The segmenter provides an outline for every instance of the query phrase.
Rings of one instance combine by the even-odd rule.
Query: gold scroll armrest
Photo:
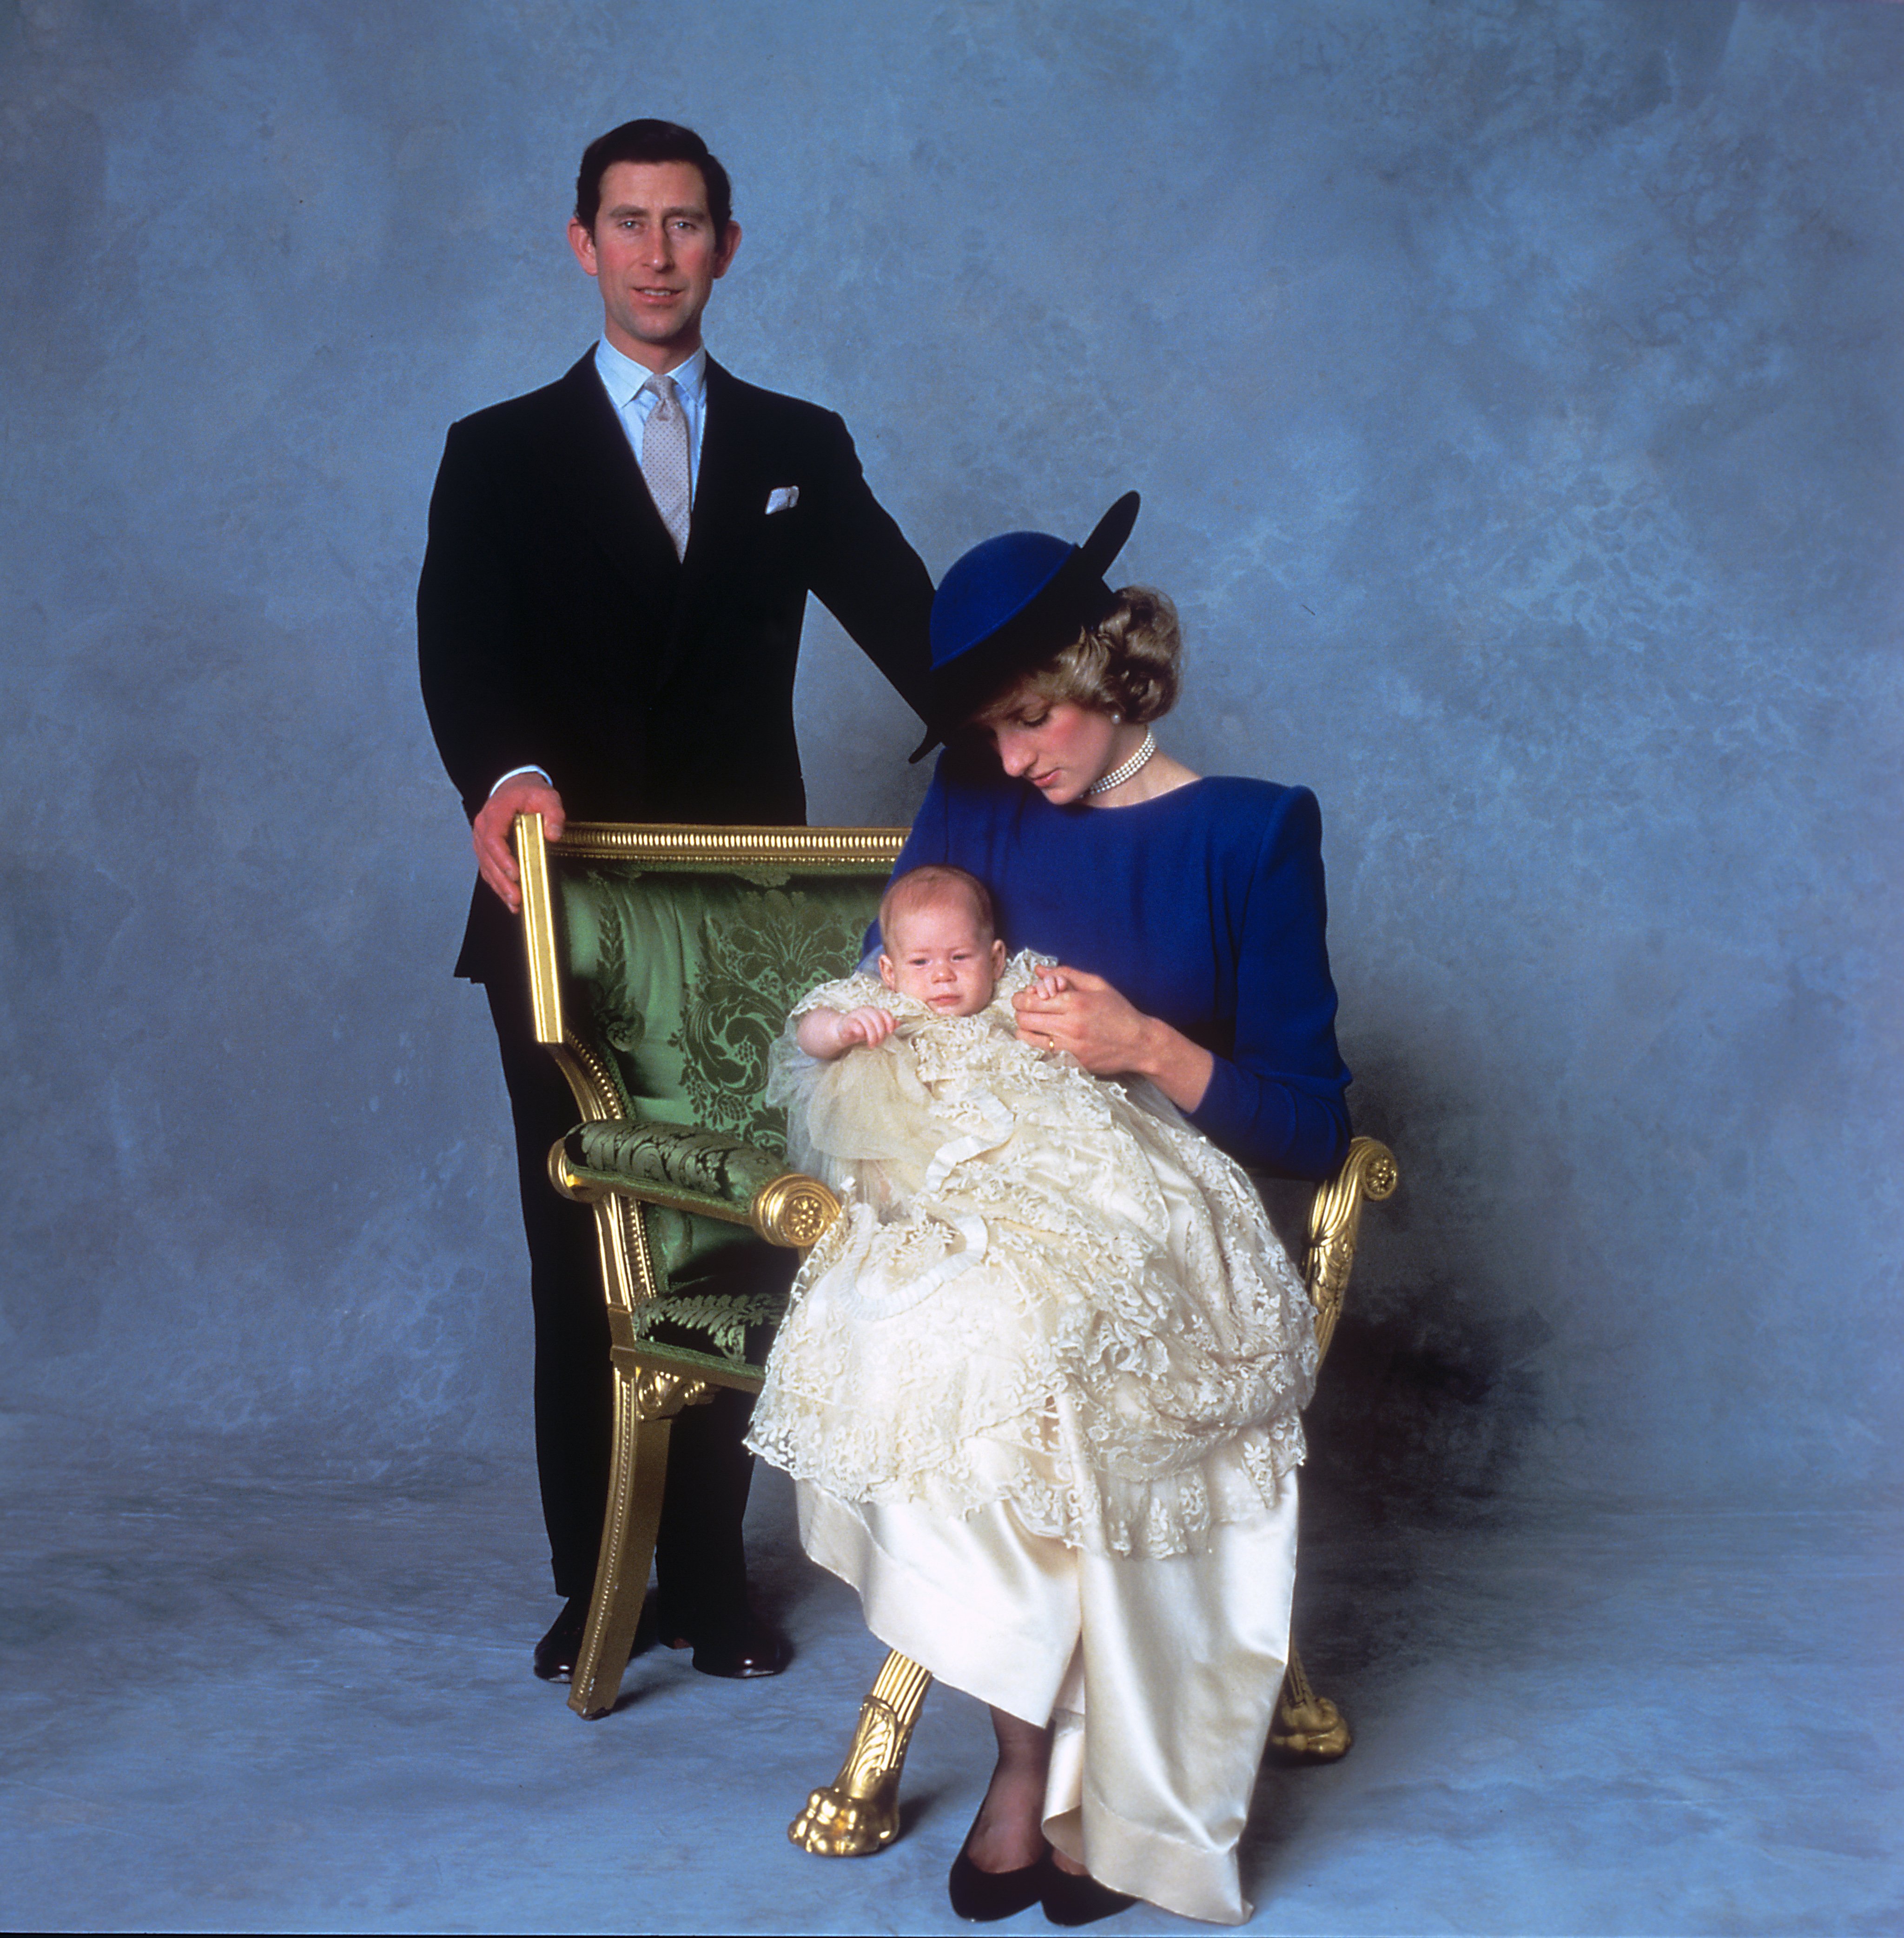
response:
[[[1388,1198],[1396,1188],[1399,1175],[1392,1154],[1383,1144],[1365,1137],[1356,1137],[1338,1174],[1318,1187],[1312,1204],[1304,1269],[1304,1281],[1315,1309],[1319,1355],[1326,1354],[1340,1314],[1354,1258],[1363,1204]]]
[[[551,1177],[563,1195],[587,1202],[610,1195],[749,1226],[771,1244],[803,1249],[815,1242],[840,1212],[837,1197],[820,1181],[787,1168],[783,1157],[719,1133],[609,1119],[580,1125],[551,1153]]]

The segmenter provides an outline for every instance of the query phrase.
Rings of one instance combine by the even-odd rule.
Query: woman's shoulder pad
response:
[[[1198,791],[1203,795],[1210,811],[1265,820],[1304,807],[1314,808],[1316,797],[1307,786],[1238,776],[1207,776]]]

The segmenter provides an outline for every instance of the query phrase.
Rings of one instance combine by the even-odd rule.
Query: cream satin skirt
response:
[[[844,1503],[803,1481],[797,1487],[801,1542],[811,1558],[855,1587],[872,1633],[947,1682],[1019,1718],[1056,1726],[1043,1816],[1046,1838],[1104,1885],[1189,1918],[1234,1924],[1248,1918],[1235,1857],[1286,1660],[1298,1530],[1294,1475],[1283,1480],[1274,1510],[1213,1529],[1201,1553],[1134,1561],[1086,1552],[1025,1530],[1008,1503],[955,1520],[904,1505]]]

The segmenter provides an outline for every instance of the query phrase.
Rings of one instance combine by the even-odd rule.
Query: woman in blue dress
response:
[[[1010,533],[975,548],[949,571],[934,604],[932,729],[915,758],[949,740],[897,869],[949,862],[989,886],[1007,942],[1059,957],[1062,988],[1016,997],[1020,1038],[1070,1053],[1095,1075],[1149,1080],[1192,1125],[1249,1168],[1315,1179],[1340,1165],[1350,1138],[1326,949],[1319,814],[1309,791],[1249,779],[1201,778],[1158,748],[1152,728],[1177,697],[1180,634],[1169,600],[1142,587],[1112,591],[1103,576],[1135,522],[1134,493],[1118,501],[1082,547],[1041,533]],[[1234,1856],[1286,1658],[1296,1539],[1294,1472],[1263,1502],[1227,1506],[1171,1552],[1139,1556],[1089,1551],[1028,1530],[1007,1502],[961,1517],[801,1491],[802,1537],[811,1555],[858,1587],[874,1633],[992,1707],[999,1761],[950,1880],[954,1908],[968,1918],[1001,1918],[1040,1900],[1053,1922],[1088,1923],[1138,1896],[1185,1915],[1226,1923],[1247,1918]]]
[[[1071,1051],[1094,1074],[1148,1076],[1207,1137],[1250,1168],[1311,1179],[1332,1173],[1347,1153],[1347,1072],[1335,1046],[1317,803],[1308,789],[1241,778],[1201,777],[1157,748],[1152,727],[1176,700],[1181,636],[1169,600],[1147,588],[1110,591],[1101,576],[1135,522],[1137,494],[1120,499],[1082,548],[1040,533],[1007,533],[969,551],[946,575],[932,610],[935,724],[916,758],[952,735],[894,871],[938,861],[962,867],[988,885],[1010,946],[1036,946],[1077,971],[1077,989],[1054,1001],[1020,1003],[1026,1033]]]

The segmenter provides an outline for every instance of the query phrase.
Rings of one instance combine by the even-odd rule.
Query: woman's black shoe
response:
[[[1115,1915],[1137,1901],[1131,1896],[1112,1890],[1086,1875],[1074,1875],[1060,1870],[1054,1863],[1049,1867],[1041,1895],[1044,1912],[1049,1923],[1065,1927],[1082,1926]]]
[[[1047,1850],[1033,1864],[1006,1873],[983,1872],[972,1862],[967,1848],[961,1846],[949,1874],[949,1897],[955,1914],[970,1921],[991,1922],[1008,1918],[1040,1901],[1055,1871]]]

